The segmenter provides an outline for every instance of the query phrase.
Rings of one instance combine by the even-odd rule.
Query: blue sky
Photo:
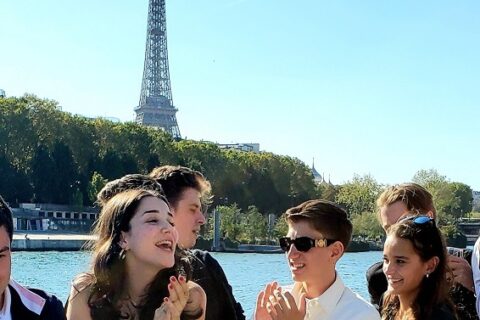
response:
[[[235,142],[259,142],[262,150],[298,158],[310,165],[314,156],[316,169],[336,183],[343,183],[357,174],[370,174],[382,184],[409,181],[417,170],[434,168],[451,180],[465,183],[480,191],[480,41],[480,1],[365,1],[207,0],[167,0],[167,22],[170,69],[174,104],[179,110],[177,117],[182,135],[190,139],[228,143]],[[124,121],[132,121],[139,98],[145,46],[148,1],[132,0],[73,1],[57,0],[1,0],[0,6],[0,87],[10,96],[19,96],[26,92],[59,101],[64,111],[90,116],[116,117]]]

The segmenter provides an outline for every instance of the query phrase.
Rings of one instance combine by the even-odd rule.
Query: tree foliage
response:
[[[377,183],[375,179],[370,175],[360,176],[356,174],[352,180],[340,186],[339,190],[336,196],[336,202],[345,207],[350,216],[359,215],[365,212],[375,212],[376,208],[376,200],[378,197],[381,190],[381,185]]]

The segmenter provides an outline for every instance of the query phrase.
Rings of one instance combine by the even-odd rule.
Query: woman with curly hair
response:
[[[426,320],[457,320],[453,306],[449,299],[448,292],[449,284],[447,280],[447,265],[446,250],[444,240],[432,217],[414,215],[403,219],[389,228],[387,232],[387,238],[384,246],[383,269],[388,282],[388,288],[382,298],[381,309],[382,319],[389,320],[405,319]]]
[[[74,281],[66,309],[67,319],[71,320],[82,319],[102,320],[115,319],[165,320],[192,319],[204,319],[204,312],[206,304],[205,292],[196,284],[189,280],[190,272],[189,263],[176,248],[178,237],[168,203],[164,196],[156,191],[139,189],[122,191],[112,196],[103,206],[94,230],[97,240],[92,243],[93,255],[92,270],[77,277]]]

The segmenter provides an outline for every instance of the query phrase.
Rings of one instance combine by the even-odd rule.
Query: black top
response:
[[[449,293],[451,300],[455,306],[458,319],[465,320],[479,320],[476,309],[476,298],[474,293],[458,283],[457,283],[451,287]],[[387,289],[388,285],[386,277],[383,271],[383,262],[377,262],[368,269],[366,275],[371,302],[373,304],[379,309],[380,300],[383,294]],[[450,319],[449,317],[444,319]]]
[[[464,319],[462,318],[457,318],[451,308],[446,305],[442,304],[435,307],[433,311],[431,317],[432,320],[451,320]]]
[[[236,301],[232,293],[232,289],[227,280],[224,271],[216,260],[206,251],[194,249],[189,251],[192,256],[192,280],[199,284],[204,290],[207,297],[206,320],[246,320],[241,304]]]
[[[40,296],[46,300],[45,304],[40,315],[35,314],[24,306],[17,292],[13,288],[9,286],[11,297],[11,306],[10,310],[11,312],[12,320],[64,320],[66,319],[62,302],[53,295],[49,295],[45,292],[43,290],[27,288],[31,291]]]

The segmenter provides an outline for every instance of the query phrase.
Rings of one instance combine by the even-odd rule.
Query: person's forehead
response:
[[[396,222],[403,216],[408,213],[408,209],[406,205],[401,201],[397,201],[392,204],[383,206],[380,210],[380,214],[382,222],[382,226],[385,230],[386,229]]]
[[[9,235],[5,227],[6,226],[1,226],[0,229],[0,247],[2,248],[6,246],[10,247],[10,240]]]
[[[317,230],[306,220],[299,220],[294,222],[290,221],[288,224],[288,235],[291,236],[296,236],[301,237],[299,236],[321,237],[322,233]]]
[[[200,201],[201,197],[201,196],[200,192],[196,189],[192,187],[188,187],[183,190],[182,191],[180,195],[180,201],[184,200],[185,201],[195,202]]]

